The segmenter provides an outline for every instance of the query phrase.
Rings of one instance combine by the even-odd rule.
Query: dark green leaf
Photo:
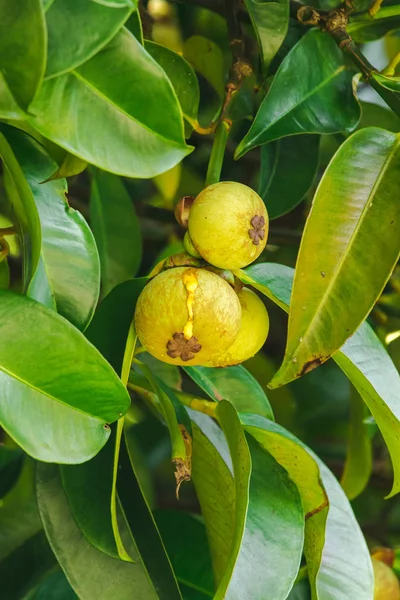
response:
[[[46,32],[44,12],[41,0],[21,0],[17,2],[10,2],[6,0],[0,0],[0,68],[9,89],[20,106],[26,110],[34,98],[42,83],[46,62]]]
[[[43,578],[37,587],[32,592],[25,596],[23,600],[79,600],[78,597],[73,590],[63,572],[59,567],[51,571],[48,575]]]
[[[156,522],[175,571],[177,578],[183,589],[188,588],[193,591],[197,591],[199,600],[213,597],[214,588],[211,562],[207,538],[204,525],[198,516],[179,511],[165,510],[159,510],[155,512]],[[183,593],[185,600],[187,596]]]
[[[93,175],[90,203],[91,225],[99,250],[102,272],[102,278],[103,294],[107,294],[117,285],[134,277],[140,265],[142,257],[142,244],[140,227],[132,201],[121,179],[114,175],[94,170]]]
[[[145,178],[152,177],[167,170],[182,160],[192,149],[184,144],[182,113],[172,85],[162,69],[150,56],[132,34],[122,29],[109,44],[90,60],[72,72],[45,81],[41,92],[31,107],[32,116],[29,121],[40,133],[78,157],[107,171],[122,175]]]
[[[228,400],[239,412],[252,412],[273,420],[273,413],[269,402],[262,388],[255,378],[251,375],[247,369],[241,365],[217,369],[204,367],[185,367],[184,370],[203,391],[214,401]]]
[[[14,485],[20,474],[24,460],[24,452],[18,447],[11,447],[3,443],[0,447],[0,498],[3,498],[4,495],[9,492]]]
[[[371,442],[367,425],[364,421],[369,414],[364,403],[358,392],[352,390],[350,401],[350,416],[348,445],[345,465],[343,474],[341,478],[341,485],[349,499],[352,500],[362,493],[368,483],[372,468],[372,457]]]
[[[33,298],[58,312],[80,329],[85,329],[92,316],[98,300],[100,277],[99,259],[94,239],[90,229],[83,217],[68,205],[66,198],[67,187],[65,179],[43,183],[54,171],[57,166],[33,138],[17,129],[2,124],[1,128],[16,157],[33,196],[39,216],[41,229],[41,257],[37,269],[28,289],[28,294]]]
[[[265,600],[265,589],[274,600],[286,599],[294,583],[300,564],[304,538],[304,519],[302,506],[298,490],[284,469],[250,437],[246,437],[236,412],[230,403],[222,401],[217,408],[216,413],[228,442],[233,464],[236,490],[236,505],[233,542],[227,567],[214,596],[215,600],[243,598],[250,598],[254,600]],[[266,563],[265,556],[270,557]]]
[[[52,77],[74,69],[91,58],[109,42],[121,28],[131,13],[131,9],[127,8],[128,2],[120,3],[120,8],[116,10],[108,6],[91,1],[71,0],[54,0],[46,14],[48,33],[48,53],[46,77]]]
[[[110,432],[106,424],[115,421],[127,410],[130,401],[128,394],[113,370],[98,352],[69,322],[38,303],[25,297],[2,291],[0,295],[0,335],[3,342],[0,346],[0,421],[5,430],[30,454],[40,460],[72,464],[82,462],[94,456],[106,442]]]
[[[189,63],[181,56],[170,49],[150,41],[145,40],[145,48],[149,53],[165,71],[169,78],[174,88],[182,109],[183,114],[186,120],[190,123],[197,122],[197,118],[200,96],[199,85],[195,73]]]
[[[364,43],[376,40],[384,36],[388,33],[398,30],[400,26],[400,10],[398,4],[383,6],[373,17],[367,11],[357,16],[352,17],[346,29],[356,42],[360,43]]]
[[[37,490],[38,505],[45,530],[51,546],[71,585],[81,600],[92,600],[97,597],[103,600],[129,600],[139,597],[144,600],[157,600],[161,597],[154,589],[140,560],[139,555],[134,558],[138,561],[134,564],[113,559],[90,545],[82,535],[75,522],[70,512],[61,484],[57,466],[40,463],[38,467]]]
[[[184,45],[183,52],[184,57],[192,66],[192,67],[206,79],[222,100],[224,94],[224,71],[223,56],[219,47],[212,41],[204,37],[195,35],[186,40]]]
[[[10,274],[8,265],[8,261],[4,258],[0,263],[0,289],[8,289],[9,285],[10,278]]]
[[[311,187],[315,179],[319,162],[319,146],[320,136],[312,135],[299,135],[291,137],[290,136],[262,146],[261,155],[259,194],[263,199],[267,207],[269,218],[274,219],[290,211],[301,202]]]
[[[352,84],[353,73],[343,64],[343,55],[331,37],[314,28],[298,42],[285,58],[275,76],[269,91],[262,103],[250,129],[236,150],[236,158],[239,158],[252,148],[286,136],[305,133],[331,133],[354,130],[360,118],[360,108],[354,96]],[[324,56],[324,61],[315,61],[315,56]],[[293,85],[294,80],[299,84]]]
[[[355,133],[338,150],[324,174],[314,197],[313,206],[306,223],[297,260],[289,319],[287,347],[283,364],[273,380],[272,386],[282,385],[311,370],[329,358],[354,332],[365,318],[380,295],[399,257],[400,207],[394,192],[400,185],[400,140],[397,135],[378,128],[366,128]]]
[[[367,102],[360,102],[362,113],[360,122],[357,129],[374,126],[378,126],[390,131],[397,133],[400,131],[400,120],[394,112],[380,105]]]
[[[389,355],[372,329],[366,322],[356,332],[333,357],[361,395],[375,419],[388,447],[392,460],[394,472],[394,481],[391,496],[400,491],[400,466],[397,458],[400,452],[400,411],[398,405],[398,398],[400,394],[400,376]],[[284,310],[288,313],[293,277],[293,270],[285,266],[269,263],[256,265],[241,272],[240,276],[244,282],[255,287],[270,298]]]
[[[263,69],[266,73],[270,64],[283,42],[287,33],[289,21],[289,2],[286,0],[279,0],[275,1],[267,0],[245,0],[246,5],[254,27],[256,32],[261,53]]]

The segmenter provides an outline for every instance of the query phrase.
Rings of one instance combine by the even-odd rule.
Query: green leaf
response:
[[[350,398],[350,416],[348,445],[345,465],[341,480],[341,485],[349,499],[352,500],[362,493],[367,486],[372,469],[372,453],[370,437],[368,431],[368,427],[364,420],[368,415],[368,411],[360,395],[353,388]]]
[[[0,131],[0,155],[3,162],[5,188],[7,193],[7,212],[16,228],[19,234],[22,250],[22,270],[23,288],[26,290],[36,270],[40,258],[41,250],[41,226],[38,213],[33,195],[22,169],[16,158],[10,145],[4,135]],[[2,123],[2,128],[5,127]]]
[[[31,107],[33,116],[29,118],[29,123],[43,135],[78,157],[107,171],[131,177],[149,178],[167,170],[182,160],[193,149],[184,144],[182,113],[172,85],[162,69],[150,56],[132,34],[122,29],[111,42],[90,60],[72,72],[45,81],[41,92]]]
[[[110,366],[90,343],[69,322],[40,304],[28,298],[0,290],[0,336],[3,341],[0,348],[0,421],[2,426],[21,446],[24,450],[39,460],[71,464],[85,461],[95,455],[108,439],[110,432],[106,424],[115,421],[127,410],[130,400],[126,390]]]
[[[295,581],[300,564],[304,538],[304,519],[302,506],[298,490],[285,471],[268,452],[263,451],[251,437],[246,437],[234,407],[228,402],[222,401],[215,411],[227,439],[233,463],[236,493],[236,504],[233,542],[227,567],[214,596],[215,600],[230,599],[241,597],[256,600],[265,600],[265,589],[274,600],[286,599]],[[265,556],[270,557],[266,563]]]
[[[239,412],[252,412],[273,420],[273,412],[269,402],[261,386],[245,367],[241,365],[216,369],[204,367],[185,367],[184,370],[199,387],[214,401],[228,400]]]
[[[392,460],[394,475],[393,488],[389,497],[394,495],[400,491],[400,466],[397,458],[400,452],[400,410],[398,404],[398,398],[400,394],[400,376],[389,355],[370,326],[365,321],[350,339],[332,356],[335,361],[345,373],[362,397],[375,419],[388,447]],[[293,270],[288,267],[269,263],[252,266],[237,274],[245,284],[253,285],[288,313],[293,277]]]
[[[14,3],[7,0],[0,0],[0,68],[9,89],[19,105],[26,110],[34,98],[40,87],[43,78],[46,62],[46,30],[44,12],[41,0],[23,0]]]
[[[127,7],[127,2],[120,4],[119,10],[90,1],[72,0],[54,0],[46,13],[46,17],[48,33],[48,53],[46,77],[51,77],[65,73],[72,70],[87,61],[108,44],[121,28],[131,13],[131,9]]]
[[[0,263],[0,289],[8,289],[10,280],[10,274],[9,270],[8,261],[4,258]]]
[[[79,600],[78,597],[73,590],[63,572],[59,567],[51,570],[49,574],[42,579],[32,592],[25,596],[23,600],[49,600],[50,598],[53,600]]]
[[[16,157],[33,196],[39,216],[41,229],[41,257],[37,269],[28,289],[29,296],[55,310],[80,329],[85,329],[93,314],[99,296],[100,270],[98,254],[93,235],[84,218],[68,205],[66,198],[67,186],[65,180],[42,183],[55,169],[56,165],[39,144],[32,138],[20,130],[2,124],[1,128]]]
[[[145,48],[149,53],[165,71],[173,86],[181,106],[182,111],[185,118],[189,123],[197,122],[200,94],[198,81],[195,73],[188,61],[172,50],[154,42],[145,40]]]
[[[400,92],[400,77],[396,76],[387,76],[376,72],[372,72],[372,77],[382,86],[392,91],[396,92]]]
[[[348,500],[335,477],[318,457],[291,434],[278,425],[256,415],[242,414],[241,421],[245,428],[261,445],[274,454],[270,437],[273,432],[293,441],[306,450],[318,465],[321,479],[329,501],[329,512],[321,515],[321,507],[314,512],[306,515],[310,538],[306,541],[305,552],[312,575],[311,582],[314,600],[372,600],[374,585],[372,567],[369,551],[360,528],[355,518]],[[297,454],[285,454],[279,449],[276,456],[278,462],[282,460],[283,465],[300,488],[304,495],[308,492],[300,471],[296,467]],[[325,537],[320,530],[326,518]],[[316,542],[320,547],[316,552]],[[275,446],[280,446],[277,440]],[[280,440],[284,447],[285,442]],[[312,538],[318,535],[317,540]],[[319,545],[323,542],[323,548]]]
[[[64,157],[61,163],[57,169],[45,182],[57,179],[71,177],[77,175],[81,173],[87,168],[88,164],[81,159],[69,153],[65,153]]]
[[[114,175],[94,170],[92,183],[90,203],[91,225],[99,250],[102,272],[102,279],[103,293],[108,294],[116,285],[134,277],[140,265],[142,257],[142,244],[140,227],[135,211],[133,203],[121,179]]]
[[[391,32],[399,29],[400,25],[400,12],[398,3],[392,5],[384,6],[373,16],[365,12],[357,16],[352,16],[346,30],[357,43],[365,43],[376,40]]]
[[[267,0],[244,0],[255,30],[260,48],[264,73],[267,72],[269,66],[283,42],[287,33],[289,21],[289,2],[286,0],[279,0],[275,1]]]
[[[154,590],[138,555],[134,558],[138,561],[134,564],[113,559],[90,545],[82,535],[70,512],[66,498],[62,488],[57,466],[38,463],[37,496],[40,513],[46,533],[52,548],[71,585],[81,600],[92,600],[97,597],[106,600],[129,600],[133,598],[143,598],[143,600],[157,600],[163,597]]]
[[[18,105],[12,95],[8,87],[3,75],[0,70],[0,118],[5,119],[12,119],[19,120],[25,119],[26,116],[24,112]]]
[[[204,525],[196,515],[175,510],[156,510],[155,519],[167,551],[169,555],[177,577],[183,591],[184,598],[192,598],[189,594],[185,594],[186,589],[197,591],[199,600],[213,597],[214,588],[211,562],[207,538]]]
[[[312,209],[306,223],[297,260],[289,320],[287,345],[283,364],[272,381],[272,386],[282,385],[302,375],[325,361],[350,337],[365,318],[380,295],[399,257],[400,211],[394,192],[400,185],[400,140],[397,135],[377,128],[366,128],[354,134],[340,147],[324,173],[315,195]]]
[[[136,8],[137,2],[136,0],[90,0],[92,1],[102,5],[117,8],[125,6],[129,6],[133,8]]]
[[[224,78],[224,69],[223,56],[219,47],[212,41],[204,37],[195,35],[186,40],[184,44],[183,51],[184,58],[191,64],[193,68],[205,78],[216,92],[222,100],[225,91]]]
[[[380,105],[367,102],[360,102],[362,110],[362,114],[358,129],[374,126],[378,126],[387,130],[397,133],[400,131],[400,120],[394,112]]]
[[[265,202],[268,212],[269,218],[273,219],[283,215],[295,208],[303,199],[310,189],[316,177],[319,161],[319,146],[320,136],[312,135],[298,135],[300,136],[286,137],[265,145],[261,146],[261,157],[259,194]]]
[[[24,460],[24,452],[17,446],[11,447],[3,443],[0,447],[0,499],[4,497],[14,485],[20,474]]]
[[[298,42],[285,58],[275,76],[269,91],[264,99],[248,132],[236,150],[235,157],[239,158],[251,149],[262,144],[290,135],[306,133],[332,133],[354,130],[360,118],[360,107],[354,96],[352,84],[353,73],[343,63],[343,55],[331,37],[319,30],[313,28]],[[316,63],[315,56],[324,56],[324,60]],[[294,79],[299,83],[293,86]]]

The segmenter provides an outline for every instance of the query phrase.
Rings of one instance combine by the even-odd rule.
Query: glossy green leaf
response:
[[[400,394],[400,376],[386,350],[372,329],[367,323],[363,323],[353,336],[332,356],[361,395],[375,419],[388,447],[392,460],[394,475],[393,487],[390,496],[400,492],[400,466],[397,458],[400,452],[400,410],[398,404],[398,398]],[[266,295],[288,313],[293,277],[293,270],[285,266],[269,263],[252,266],[237,274],[243,282],[253,286]]]
[[[172,85],[162,69],[150,56],[132,34],[122,29],[110,43],[90,60],[72,72],[44,82],[41,92],[31,107],[33,116],[29,118],[29,123],[43,135],[78,157],[107,171],[131,177],[149,178],[167,170],[182,160],[192,149],[184,144],[182,113]]]
[[[52,548],[71,585],[81,600],[92,600],[97,597],[106,600],[131,600],[131,598],[141,598],[145,600],[157,600],[162,597],[154,589],[138,556],[135,564],[113,559],[90,545],[82,535],[71,514],[62,488],[57,466],[39,463],[38,467],[37,488],[37,496],[40,513],[46,533]]]
[[[319,146],[320,136],[312,135],[298,135],[300,136],[286,137],[265,145],[261,147],[260,181],[258,193],[263,199],[268,210],[269,219],[273,219],[283,215],[295,208],[303,199],[310,189],[315,179],[319,162]]]
[[[304,538],[304,519],[302,506],[298,490],[285,471],[268,452],[263,451],[251,437],[246,437],[234,407],[229,402],[221,401],[216,410],[216,414],[227,439],[233,463],[236,495],[235,519],[233,541],[227,567],[214,596],[215,600],[243,598],[251,598],[255,600],[265,600],[265,589],[274,600],[286,599],[295,581],[300,564]],[[266,563],[265,556],[269,557]]]
[[[127,7],[127,1],[117,9],[91,1],[71,0],[54,0],[46,13],[46,17],[48,33],[48,55],[46,73],[46,77],[52,77],[74,69],[91,58],[105,46],[119,31],[131,13],[131,9]]]
[[[197,122],[197,117],[200,97],[199,84],[195,73],[188,61],[172,50],[154,42],[145,40],[145,48],[149,53],[165,71],[169,78],[174,88],[182,109],[183,114],[186,120],[190,123]]]
[[[41,255],[38,267],[28,289],[29,296],[55,310],[80,329],[84,329],[92,317],[99,296],[100,270],[98,254],[93,235],[84,218],[68,205],[66,198],[67,186],[65,180],[42,183],[54,172],[56,165],[43,149],[34,139],[17,129],[2,124],[1,128],[16,157],[33,196],[39,216],[41,229]]]
[[[183,51],[184,58],[191,64],[193,68],[205,78],[216,92],[221,99],[224,97],[224,71],[223,56],[219,47],[211,40],[204,37],[195,35],[186,40],[184,44]]]
[[[92,1],[102,5],[117,8],[125,6],[129,6],[133,8],[135,8],[137,4],[136,0],[90,0]]]
[[[121,179],[114,175],[96,170],[94,170],[92,183],[90,203],[91,225],[98,247],[101,261],[103,293],[108,294],[116,285],[134,277],[140,265],[142,257],[142,244],[140,227],[135,211],[133,203]]]
[[[188,409],[192,420],[193,438],[193,453],[192,476],[204,520],[210,548],[216,585],[220,582],[226,570],[230,551],[232,544],[234,529],[235,492],[233,476],[233,468],[228,446],[223,432],[213,420],[205,415]]]
[[[250,129],[236,150],[235,157],[239,158],[251,149],[262,144],[290,135],[308,133],[333,133],[343,131],[350,131],[356,127],[360,117],[360,109],[353,92],[352,81],[353,73],[343,64],[343,55],[331,37],[317,29],[312,29],[298,42],[285,58],[276,74],[269,90],[261,105]],[[315,56],[324,56],[324,61],[315,62]],[[293,85],[294,79],[299,84]]]
[[[375,72],[371,75],[379,84],[388,89],[395,92],[400,92],[400,77],[396,76],[391,76],[391,77]]]
[[[69,153],[65,153],[64,157],[56,171],[46,180],[49,181],[62,178],[72,177],[81,173],[87,168],[88,164],[81,159]]]
[[[185,367],[184,370],[199,387],[214,401],[228,400],[239,412],[252,412],[273,420],[273,412],[267,397],[260,385],[245,367],[241,365],[216,369],[204,367]]]
[[[207,538],[204,525],[195,514],[174,510],[156,510],[155,515],[157,525],[169,555],[185,599],[190,596],[190,591],[197,592],[196,598],[201,599],[212,598],[214,594],[214,588],[211,562]]]
[[[23,287],[26,291],[35,272],[40,259],[41,249],[41,224],[33,195],[22,169],[12,149],[5,136],[0,131],[0,156],[3,162],[5,188],[7,193],[7,212],[13,224],[16,228],[19,234],[22,251],[22,271]]]
[[[353,390],[350,399],[350,417],[348,439],[348,445],[345,465],[341,480],[341,485],[349,499],[352,500],[362,493],[368,483],[372,468],[372,455],[371,442],[367,425],[364,421],[369,414],[361,397],[357,392]]]
[[[34,98],[42,82],[46,63],[46,30],[44,12],[41,0],[21,0],[17,3],[1,0],[0,5],[0,68],[9,89],[20,106],[26,110]]]
[[[253,24],[258,40],[261,52],[262,62],[264,72],[267,71],[270,64],[280,47],[287,33],[289,21],[289,2],[286,0],[279,0],[275,1],[267,0],[244,0]]]
[[[354,134],[339,148],[320,181],[304,231],[297,260],[289,320],[287,345],[283,364],[271,382],[273,386],[282,385],[302,375],[327,360],[354,332],[366,317],[381,293],[399,257],[400,209],[394,191],[400,187],[400,141],[397,135],[377,128],[366,128]]]
[[[106,442],[110,432],[106,424],[115,421],[127,410],[130,402],[129,396],[114,371],[93,346],[69,322],[38,303],[25,297],[3,291],[0,295],[0,335],[4,342],[0,348],[0,373],[1,391],[0,422],[4,429],[21,445],[24,450],[39,460],[73,464],[82,462],[94,456]]]
[[[267,450],[271,450],[270,432],[274,432],[296,443],[307,451],[318,465],[322,482],[329,500],[329,511],[322,518],[317,506],[315,512],[306,514],[307,526],[311,525],[310,538],[306,544],[305,551],[313,576],[311,582],[314,600],[372,600],[374,585],[372,567],[369,551],[360,528],[344,493],[335,477],[318,457],[291,434],[278,425],[256,415],[242,414],[241,420],[246,429]],[[300,486],[300,490],[307,493],[305,484],[301,479],[301,473],[296,468],[296,454],[289,456],[278,451],[277,457],[283,458],[283,466],[288,469],[289,474]],[[315,540],[319,545],[323,542],[322,554],[315,549]],[[321,528],[326,518],[325,536],[321,538]],[[318,534],[318,540],[311,539]],[[310,562],[320,558],[320,562]]]

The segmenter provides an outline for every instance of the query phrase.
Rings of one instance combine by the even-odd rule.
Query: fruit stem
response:
[[[214,139],[210,158],[208,166],[205,185],[208,186],[219,182],[223,163],[226,146],[231,126],[231,121],[224,119],[218,124]]]
[[[194,410],[215,418],[215,411],[217,407],[217,403],[213,401],[209,401],[194,397],[184,393],[180,392],[176,392],[179,399],[182,404]]]

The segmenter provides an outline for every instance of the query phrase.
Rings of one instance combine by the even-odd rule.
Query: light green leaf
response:
[[[263,451],[250,437],[246,438],[236,411],[229,402],[221,401],[216,410],[216,414],[227,439],[233,463],[236,494],[236,503],[233,542],[227,566],[214,596],[215,600],[246,598],[254,600],[265,600],[265,590],[276,600],[285,600],[294,584],[300,564],[304,538],[304,519],[302,506],[298,490],[285,471],[268,452]],[[265,556],[270,557],[266,563]]]
[[[55,310],[80,329],[85,329],[93,314],[99,296],[100,268],[98,254],[93,235],[88,225],[80,213],[69,207],[66,198],[67,187],[65,179],[43,183],[55,170],[56,165],[43,149],[35,140],[18,129],[3,125],[1,129],[13,151],[31,191],[39,215],[41,230],[41,256],[39,264],[28,289],[29,296]]]
[[[33,116],[29,118],[29,123],[43,135],[80,158],[105,170],[130,177],[149,178],[167,170],[182,160],[193,149],[184,144],[182,113],[172,85],[162,69],[150,56],[132,34],[122,29],[111,42],[90,60],[77,69],[67,74],[45,81],[41,92],[31,107]]]
[[[353,388],[350,398],[350,416],[347,455],[343,473],[341,479],[341,485],[349,499],[352,500],[362,493],[368,483],[372,468],[372,455],[371,442],[367,425],[364,421],[368,414],[366,407],[360,395]]]
[[[195,73],[188,61],[172,50],[154,42],[145,40],[145,48],[149,53],[165,71],[173,86],[181,106],[184,117],[190,123],[196,122],[198,113],[200,94],[198,81]]]
[[[388,89],[394,92],[400,92],[400,77],[396,76],[387,76],[373,71],[372,76],[379,84]]]
[[[82,535],[71,514],[61,483],[57,467],[40,463],[38,467],[37,488],[37,494],[39,509],[46,533],[52,548],[71,585],[81,600],[92,600],[97,597],[106,600],[130,600],[135,597],[145,600],[159,600],[165,597],[155,591],[139,557],[134,558],[138,561],[134,564],[113,559],[90,545]]]
[[[279,0],[275,1],[267,0],[244,0],[255,30],[260,48],[264,73],[267,72],[269,65],[279,49],[287,33],[289,21],[289,2],[286,0]]]
[[[102,278],[103,294],[108,294],[116,285],[134,277],[140,265],[142,257],[142,244],[140,227],[135,211],[133,203],[121,179],[114,175],[94,170],[93,175],[90,203],[91,225],[99,250],[102,272]]]
[[[235,157],[239,158],[251,149],[262,144],[290,135],[308,133],[334,133],[342,131],[352,131],[356,126],[360,117],[360,107],[354,96],[352,84],[353,73],[344,65],[342,53],[331,37],[317,29],[312,29],[299,41],[284,59],[275,76],[269,91],[263,101],[250,129],[236,150]],[[316,63],[315,56],[324,56],[324,60]],[[293,85],[294,80],[298,81],[297,85]]]
[[[46,180],[49,181],[62,178],[72,177],[81,173],[87,168],[88,164],[81,159],[67,152],[62,160],[57,170]]]
[[[7,0],[0,0],[0,68],[9,89],[19,105],[26,110],[34,98],[40,87],[43,78],[46,62],[46,45],[47,39],[44,12],[41,0],[21,0],[17,2],[11,2]]]
[[[304,198],[315,180],[319,162],[319,146],[320,136],[312,135],[299,135],[286,137],[265,145],[261,146],[261,156],[259,194],[265,202],[268,212],[269,218],[273,219],[283,215],[295,208]]]
[[[0,291],[0,336],[3,341],[0,347],[0,421],[2,426],[22,447],[26,452],[39,460],[71,464],[85,461],[94,456],[107,441],[110,431],[106,424],[115,421],[127,410],[130,400],[126,390],[111,367],[91,344],[87,342],[81,333],[66,320],[33,300],[5,291]]]
[[[184,44],[183,51],[184,58],[191,64],[193,68],[205,78],[216,92],[222,100],[225,88],[224,83],[224,71],[223,56],[219,47],[212,41],[204,37],[195,35],[186,40]]]
[[[239,412],[252,412],[273,420],[273,412],[269,402],[261,386],[257,381],[245,367],[241,365],[217,369],[204,367],[185,367],[184,370],[199,387],[214,401],[228,400]]]
[[[361,395],[375,419],[388,447],[392,460],[394,475],[393,487],[390,496],[400,492],[400,465],[398,459],[400,451],[400,409],[397,401],[400,396],[400,376],[389,355],[372,329],[367,323],[363,323],[352,337],[332,356]],[[267,296],[288,313],[293,277],[293,270],[286,266],[269,263],[256,265],[245,270],[237,273],[244,283],[252,285]]]
[[[316,512],[306,515],[310,538],[306,541],[305,551],[312,577],[313,600],[372,600],[374,585],[371,560],[365,540],[346,497],[335,477],[318,457],[291,434],[278,425],[256,415],[240,414],[241,421],[247,431],[263,446],[274,454],[271,448],[271,432],[275,432],[283,437],[296,442],[301,448],[305,449],[318,465],[321,479],[329,501],[329,510],[327,515],[317,509]],[[300,471],[296,469],[296,454],[286,455],[281,451],[285,446],[285,442],[282,438],[282,448],[277,452],[276,459],[283,464],[298,485],[301,493],[307,494],[306,483],[302,480]],[[325,538],[321,531],[326,518]],[[279,447],[279,442],[275,440],[275,446]],[[320,547],[316,548],[315,541]],[[313,540],[314,535],[319,537]]]
[[[112,40],[128,18],[131,12],[127,2],[121,3],[119,10],[90,1],[72,0],[54,0],[46,13],[46,17],[48,33],[48,55],[46,73],[46,77],[53,77],[74,69],[91,58]]]
[[[272,381],[272,386],[282,385],[302,375],[327,360],[354,332],[366,317],[381,293],[399,257],[400,209],[395,194],[400,185],[400,140],[397,135],[377,128],[366,128],[354,134],[340,147],[324,173],[315,195],[312,208],[306,223],[297,259],[289,319],[287,346],[282,366]]]
[[[102,5],[117,8],[125,6],[129,6],[133,8],[135,8],[137,4],[137,0],[92,0],[92,1]]]

